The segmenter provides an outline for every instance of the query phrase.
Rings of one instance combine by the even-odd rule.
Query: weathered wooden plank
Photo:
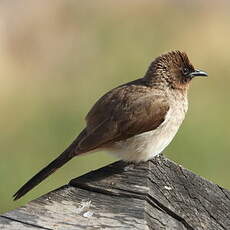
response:
[[[31,202],[27,205],[14,211],[8,213],[4,215],[13,219],[19,220],[25,223],[41,226],[51,229],[99,229],[103,226],[103,229],[123,229],[121,228],[126,225],[126,229],[142,229],[145,223],[144,218],[144,208],[143,201],[138,199],[132,198],[127,200],[126,197],[113,196],[109,196],[102,193],[97,193],[85,190],[79,189],[69,186],[65,186],[65,187],[50,193],[36,200]],[[124,206],[125,203],[128,206]]]
[[[123,172],[118,172],[110,176],[102,177],[109,171],[115,172],[114,167],[111,171],[108,166],[99,170],[101,175],[97,178],[92,178],[92,174],[87,174],[71,181],[70,184],[80,187],[88,187],[87,189],[99,190],[103,188],[104,190],[114,194],[125,194],[134,193],[133,196],[144,194],[148,202],[150,202],[152,206],[156,205],[160,209],[180,222],[188,229],[230,229],[230,192],[198,176],[161,156],[149,162],[136,165],[128,165],[125,167]],[[161,215],[162,218],[157,217],[160,222],[164,223],[166,215]],[[170,230],[171,223],[167,224]],[[113,167],[116,165],[109,166]]]
[[[25,206],[4,214],[0,220],[0,230],[3,225],[5,229],[17,229],[15,224],[21,224],[20,229],[34,229],[40,228],[45,229],[152,229],[223,229],[230,229],[230,192],[198,176],[161,156],[151,161],[145,162],[137,165],[120,162],[115,163],[72,180],[69,184],[47,194],[29,203]]]
[[[48,228],[43,228],[38,226],[32,225],[25,223],[14,220],[10,218],[5,217],[1,217],[0,215],[0,229],[6,229],[23,230],[28,230],[32,229],[37,230],[47,229]]]

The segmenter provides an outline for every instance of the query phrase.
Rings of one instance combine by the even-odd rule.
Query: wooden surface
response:
[[[198,176],[161,156],[151,161],[135,165],[131,164],[126,164],[120,161],[72,180],[69,184],[47,194],[29,203],[25,206],[4,214],[0,216],[0,229],[56,229],[60,230],[81,229],[170,229],[215,229],[213,230],[223,229],[230,230],[230,192]]]

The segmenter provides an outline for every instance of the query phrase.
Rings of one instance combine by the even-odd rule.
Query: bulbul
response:
[[[114,88],[99,99],[94,105],[88,113],[86,117],[86,126],[68,148],[47,166],[44,168],[33,177],[14,194],[14,199],[17,200],[74,157],[86,153],[97,150],[105,150],[116,155],[124,161],[135,162],[147,161],[162,152],[165,148],[172,140],[177,132],[184,118],[188,108],[187,93],[191,80],[195,77],[200,76],[207,76],[207,73],[194,68],[187,56],[185,52],[177,51],[171,51],[156,58],[150,65],[145,75],[141,78]]]

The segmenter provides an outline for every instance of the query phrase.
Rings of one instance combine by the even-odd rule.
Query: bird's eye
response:
[[[189,72],[190,72],[188,68],[184,67],[182,71],[183,71],[183,75],[185,75],[185,76],[189,74]]]

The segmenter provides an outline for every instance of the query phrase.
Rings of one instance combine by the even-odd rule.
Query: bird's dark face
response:
[[[157,82],[161,82],[167,84],[171,87],[180,89],[187,88],[188,84],[194,77],[201,76],[207,76],[207,73],[203,71],[194,68],[194,67],[189,60],[185,52],[177,51],[173,51],[162,55],[154,60],[149,69],[147,73],[152,80],[153,81]]]

